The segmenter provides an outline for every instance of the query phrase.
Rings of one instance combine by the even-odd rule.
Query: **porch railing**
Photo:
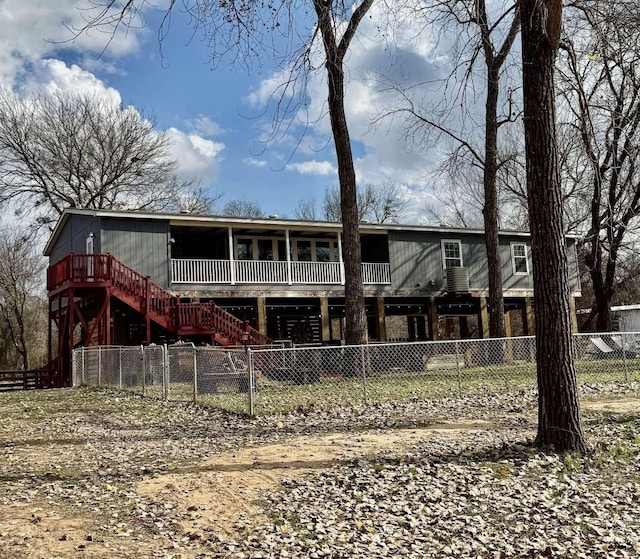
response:
[[[271,261],[243,260],[236,261],[199,259],[172,259],[172,284],[231,284],[235,283],[266,284],[304,284],[341,285],[340,263],[336,262]],[[362,263],[363,284],[390,284],[390,265],[386,263]]]

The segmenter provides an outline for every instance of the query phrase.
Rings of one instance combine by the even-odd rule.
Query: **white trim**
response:
[[[287,273],[287,281],[288,285],[292,285],[292,277],[291,254],[291,244],[290,233],[289,229],[285,229],[285,245],[286,251]]]
[[[255,218],[249,218],[171,213],[154,213],[120,210],[95,210],[75,208],[66,208],[60,217],[43,251],[43,255],[49,255],[63,227],[70,215],[80,215],[98,217],[155,220],[167,221],[169,226],[178,226],[182,225],[208,227],[234,227],[241,228],[246,227],[258,229],[272,230],[276,228],[288,229],[294,231],[330,232],[335,233],[342,231],[342,224],[337,222],[307,221],[287,219]],[[391,231],[414,231],[456,235],[484,235],[484,231],[480,229],[471,229],[414,225],[390,224],[365,224],[361,223],[359,227],[361,231],[370,234],[385,234]],[[506,235],[520,237],[530,237],[530,233],[525,231],[500,230],[498,235]],[[566,239],[576,239],[576,236],[566,235]]]
[[[518,276],[528,276],[530,272],[528,254],[528,247],[526,243],[518,241],[512,241],[510,244],[510,248],[512,268],[513,275]],[[516,258],[520,259],[524,258],[526,266],[526,271],[517,271],[516,262]],[[514,252],[514,246],[524,246],[524,255],[520,255],[516,256]]]
[[[343,258],[342,247],[342,239],[341,232],[337,233],[338,252],[338,256],[340,268],[340,281],[341,285],[345,285],[345,271]]]
[[[462,248],[462,241],[459,239],[441,239],[441,248],[442,266],[443,270],[447,269],[446,263],[445,250],[445,243],[454,243],[458,245],[459,251],[459,259],[460,263],[459,267],[464,267]]]
[[[229,252],[230,270],[230,274],[231,286],[236,284],[234,257],[235,246],[232,227],[228,227],[228,236]]]

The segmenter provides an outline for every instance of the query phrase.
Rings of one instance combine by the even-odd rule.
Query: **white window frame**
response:
[[[517,241],[512,241],[510,244],[511,258],[513,275],[521,276],[525,276],[529,275],[530,271],[529,266],[528,251],[528,247],[525,242]],[[516,264],[516,259],[524,259],[526,267],[526,271],[518,271]],[[515,255],[515,246],[520,246],[524,247],[524,255]]]
[[[309,241],[311,244],[311,250],[312,262],[317,262],[317,253],[316,242],[324,242],[329,244],[329,254],[330,258],[329,262],[336,262],[336,240],[332,239],[326,239],[324,238],[320,239],[308,237],[295,237],[291,239],[292,249],[293,261],[297,261],[298,255],[298,249],[297,247],[298,241]]]
[[[448,268],[446,264],[447,258],[445,252],[445,244],[449,243],[453,243],[458,245],[459,256],[460,266],[458,267],[464,267],[462,248],[462,243],[460,239],[442,239],[441,244],[442,266],[444,271]]]
[[[273,261],[278,261],[278,241],[285,239],[278,237],[255,237],[243,235],[234,236],[234,259],[238,261],[238,245],[239,241],[251,241],[252,249],[252,260],[257,261],[259,260],[259,249],[258,244],[259,240],[270,240],[272,243],[272,251]]]
[[[316,242],[324,242],[329,244],[329,254],[330,258],[329,262],[335,262],[339,261],[339,254],[335,254],[337,251],[337,241],[334,239],[319,239],[308,237],[291,237],[290,241],[292,261],[297,261],[298,255],[298,241],[309,241],[311,244],[311,250],[312,262],[317,262]],[[234,236],[234,258],[238,261],[238,243],[240,240],[245,241],[251,241],[252,247],[252,259],[257,261],[259,255],[258,244],[258,240],[272,240],[272,246],[273,261],[279,261],[278,241],[285,240],[283,237],[255,237],[243,235]]]

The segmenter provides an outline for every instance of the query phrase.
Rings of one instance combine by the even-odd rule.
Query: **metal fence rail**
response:
[[[536,354],[534,337],[513,338],[320,347],[228,349],[181,344],[169,346],[103,347],[80,348],[74,351],[73,367],[74,385],[98,385],[133,391],[155,398],[190,401],[251,415],[350,406],[367,402],[384,402],[445,397],[460,397],[536,388]],[[601,333],[574,335],[574,351],[578,382],[582,384],[640,381],[640,333]]]

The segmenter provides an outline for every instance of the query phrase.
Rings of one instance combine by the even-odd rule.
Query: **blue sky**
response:
[[[327,117],[315,119],[300,147],[294,147],[303,127],[295,124],[287,135],[264,145],[259,140],[272,123],[269,113],[263,115],[266,98],[278,81],[276,71],[266,64],[259,73],[248,73],[224,60],[213,69],[207,47],[198,36],[193,36],[185,19],[176,14],[161,57],[157,39],[157,17],[146,11],[147,27],[116,36],[103,53],[108,37],[95,31],[71,43],[60,43],[71,36],[60,22],[79,25],[81,14],[76,8],[77,0],[0,0],[0,82],[5,86],[16,88],[24,95],[42,89],[84,90],[106,95],[153,114],[158,128],[167,132],[173,143],[172,155],[180,162],[180,175],[201,180],[213,193],[222,195],[219,206],[232,199],[255,200],[265,213],[291,217],[298,200],[311,197],[321,202],[325,187],[337,185],[334,151]],[[425,148],[408,153],[403,143],[404,128],[396,122],[373,128],[370,124],[377,111],[388,105],[388,99],[377,89],[371,76],[377,70],[412,73],[427,80],[432,70],[426,45],[402,39],[402,32],[409,38],[410,30],[396,30],[400,50],[391,54],[377,35],[377,12],[366,22],[349,58],[348,114],[359,182],[375,184],[394,183],[401,188],[411,205],[405,222],[424,222],[423,210],[430,199],[427,174],[440,158],[437,149]],[[327,94],[321,71],[310,80],[310,109],[318,117]]]

